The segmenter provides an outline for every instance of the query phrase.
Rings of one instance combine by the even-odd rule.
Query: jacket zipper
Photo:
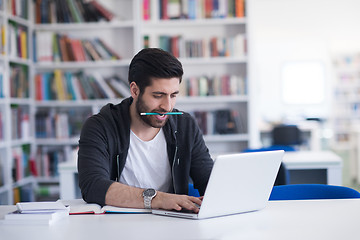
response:
[[[172,176],[174,191],[175,195],[177,192],[176,188],[175,175],[175,166],[177,155],[178,148],[177,143],[177,136],[176,138],[177,131],[174,132],[175,138],[175,150],[174,157],[172,165]],[[179,166],[179,159],[177,159],[177,163]]]

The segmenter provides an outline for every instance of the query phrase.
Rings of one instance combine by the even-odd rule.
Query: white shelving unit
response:
[[[176,107],[179,109],[190,112],[198,110],[207,111],[213,111],[223,109],[230,109],[238,111],[241,117],[240,121],[244,128],[240,132],[232,134],[217,134],[203,135],[212,155],[227,152],[238,152],[248,147],[250,139],[249,129],[251,129],[248,111],[250,99],[249,95],[248,72],[249,64],[246,49],[244,55],[230,56],[217,56],[215,57],[207,55],[199,57],[187,57],[181,45],[183,41],[191,40],[208,41],[213,37],[222,38],[233,38],[238,35],[243,35],[247,39],[247,17],[236,18],[234,17],[226,18],[207,18],[164,20],[159,18],[159,1],[155,2],[151,1],[150,9],[150,17],[146,20],[142,19],[142,12],[140,12],[139,19],[140,21],[138,37],[141,41],[148,36],[149,47],[161,47],[158,38],[161,36],[167,36],[172,37],[177,36],[181,37],[179,50],[180,54],[179,59],[183,63],[184,73],[183,81],[187,81],[187,78],[194,76],[220,76],[226,74],[241,76],[245,81],[246,95],[227,96],[179,97]]]
[[[28,200],[34,199],[34,194],[30,193],[34,188],[36,181],[33,176],[29,173],[29,154],[33,148],[34,138],[33,132],[31,127],[34,121],[34,102],[32,99],[32,60],[32,50],[29,46],[33,45],[31,36],[33,30],[32,15],[28,8],[27,19],[13,15],[10,11],[7,5],[9,1],[2,1],[0,10],[1,40],[0,74],[2,75],[2,80],[1,84],[2,94],[0,101],[1,127],[2,137],[0,141],[0,204],[11,204],[18,199],[20,194],[27,195]],[[24,80],[29,86],[21,93],[26,95],[22,97],[10,89],[15,84],[13,67],[20,67],[26,69]],[[14,37],[16,34],[20,34],[20,28],[27,34],[21,47],[17,46]],[[24,148],[25,145],[26,149],[27,160],[24,159],[24,152],[20,150],[21,154],[16,162],[13,152]],[[22,113],[18,112],[21,116],[14,116],[14,109],[21,109]],[[27,115],[26,125],[20,126],[24,123],[21,118]],[[20,51],[26,52],[26,55],[18,56]],[[24,193],[26,187],[28,194]],[[25,165],[19,168],[19,164]]]
[[[360,157],[359,148],[360,140],[359,136],[360,122],[360,59],[360,53],[356,54],[353,53],[349,54],[345,54],[334,56],[333,60],[334,74],[335,78],[333,108],[332,124],[334,131],[334,135],[332,145],[334,149],[340,152],[348,152],[350,157],[350,165],[349,167],[351,180],[358,183],[360,182]]]
[[[333,62],[335,79],[333,109],[332,123],[334,131],[334,138],[333,147],[338,150],[350,150],[351,146],[350,141],[352,131],[354,126],[358,126],[360,123],[359,119],[360,115],[360,99],[359,95],[360,91],[360,54],[345,54],[343,55],[334,57]]]
[[[80,71],[90,74],[96,71],[105,77],[116,74],[127,81],[128,67],[133,56],[144,47],[143,42],[144,36],[148,35],[152,37],[163,34],[172,35],[181,35],[185,38],[200,38],[207,39],[212,37],[225,38],[233,38],[239,34],[247,37],[248,31],[247,17],[214,19],[210,18],[186,20],[188,19],[161,20],[156,17],[159,9],[159,2],[152,0],[151,4],[153,17],[149,20],[143,20],[143,0],[97,0],[116,15],[116,19],[110,22],[82,23],[56,24],[36,24],[32,21],[26,21],[7,16],[5,12],[0,12],[1,21],[6,22],[10,18],[14,21],[27,24],[32,33],[47,32],[65,34],[73,38],[89,38],[100,37],[121,56],[121,60],[112,60],[88,62],[56,62],[52,63],[34,62],[27,60],[14,59],[17,63],[29,65],[31,80],[31,98],[35,99],[34,77],[38,73],[45,73],[57,70],[72,72]],[[227,74],[239,76],[244,79],[246,91],[239,95],[217,96],[179,96],[176,108],[191,112],[199,110],[212,112],[216,110],[227,109],[235,110],[240,114],[241,130],[231,134],[215,134],[203,135],[212,155],[216,155],[225,152],[238,152],[250,145],[251,137],[250,131],[252,122],[248,113],[250,105],[249,76],[249,68],[248,53],[242,55],[217,57],[178,57],[184,68],[184,81],[193,76],[219,76]],[[35,153],[37,149],[64,149],[67,154],[73,158],[71,150],[77,146],[79,136],[73,136],[64,139],[52,138],[35,138],[35,115],[42,112],[52,112],[72,110],[77,112],[84,111],[94,114],[98,112],[102,106],[110,102],[119,103],[122,99],[60,101],[54,100],[41,101],[6,98],[0,101],[0,111],[8,111],[5,116],[9,116],[11,103],[28,105],[31,113],[31,138],[27,141],[31,143]],[[11,167],[11,146],[20,145],[28,142],[18,141],[14,142],[10,140],[10,133],[6,132],[5,140],[0,142],[0,156],[4,163],[2,170],[5,174],[6,184],[0,187],[0,196],[7,195],[7,200],[0,203],[12,203]],[[40,176],[30,179],[34,182],[56,184],[59,180],[57,176]],[[8,65],[10,58],[5,55],[0,57],[0,64]],[[3,119],[4,126],[8,126],[10,119]],[[33,8],[33,2],[29,1],[31,12]],[[75,160],[65,158],[67,162]],[[159,47],[157,44],[150,47]]]

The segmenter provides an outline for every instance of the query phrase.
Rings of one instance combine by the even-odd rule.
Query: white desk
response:
[[[290,172],[290,177],[291,183],[314,183],[314,182],[300,182],[308,180],[306,179],[302,179],[294,180],[295,182],[291,182],[292,174],[295,178],[295,170],[324,170],[325,174],[324,184],[338,185],[342,185],[342,160],[339,156],[334,153],[330,151],[297,151],[295,152],[286,152],[284,156],[283,161],[285,165]],[[311,181],[311,175],[306,175],[302,177],[309,177],[308,181]],[[313,174],[319,174],[319,172],[315,171]],[[320,182],[315,182],[316,184]],[[296,181],[301,181],[297,182]]]
[[[255,240],[259,239],[290,240],[305,239],[309,240],[316,239],[336,240],[343,239],[358,239],[360,234],[358,221],[360,214],[360,199],[345,200],[288,201],[270,202],[266,208],[260,211],[217,218],[201,220],[190,220],[158,216],[149,214],[141,215],[130,214],[86,215],[71,216],[50,226],[0,225],[1,240],[13,240],[24,239],[29,240],[48,239],[55,240],[60,239],[73,240],[132,239],[218,239],[228,240],[249,239]],[[14,206],[0,206],[0,214],[4,214],[15,208]]]

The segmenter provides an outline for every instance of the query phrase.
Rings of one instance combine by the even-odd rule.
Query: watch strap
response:
[[[144,197],[144,205],[145,209],[151,209],[151,205],[152,197]]]

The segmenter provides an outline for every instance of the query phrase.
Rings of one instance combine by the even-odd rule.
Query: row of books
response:
[[[74,161],[77,159],[69,159],[75,155],[73,153],[74,149],[60,148],[44,146],[42,146],[37,148],[35,160],[36,172],[34,172],[34,176],[37,177],[55,177],[59,176],[58,166],[59,164],[68,160]]]
[[[28,66],[24,65],[12,64],[10,64],[10,96],[14,98],[29,98],[29,89],[28,70]]]
[[[105,41],[99,38],[91,39],[82,39],[70,38],[69,36],[51,32],[43,31],[39,31],[34,36],[36,44],[34,52],[34,61],[41,62],[56,62],[79,61],[87,61],[110,60],[116,60],[121,58],[119,54],[114,51]]]
[[[29,113],[29,108],[23,107],[15,104],[11,104],[11,134],[12,139],[17,139],[28,140],[30,136],[30,132]]]
[[[353,87],[354,86],[360,86],[360,68],[358,71],[348,72],[341,72],[337,74],[337,78],[336,79],[338,86],[345,86],[343,87],[349,86]]]
[[[37,171],[38,176],[47,177],[54,177],[58,176],[59,172],[58,171],[58,167],[59,163],[66,161],[65,157],[64,152],[60,150],[54,150],[46,149],[46,147],[42,147],[44,148],[40,148],[40,155],[37,155],[36,160]]]
[[[68,114],[64,113],[56,113],[58,114],[50,115],[42,115],[38,114],[37,113],[35,123],[36,121],[36,137],[39,138],[53,138],[66,139],[70,137],[70,130],[69,123]]]
[[[97,72],[88,75],[81,72],[65,72],[60,70],[56,70],[53,72],[41,73],[35,74],[35,99],[40,101],[45,100],[76,100],[99,99],[107,99],[122,98],[130,96],[130,89],[128,84],[118,76],[115,75],[107,78],[105,78]]]
[[[344,118],[358,119],[360,116],[360,102],[351,102],[344,104],[339,104],[338,102],[338,106],[334,106],[332,110],[333,110],[334,114],[336,117],[346,119]]]
[[[28,18],[29,0],[7,0],[7,12],[13,15],[24,19],[28,19]]]
[[[212,111],[195,111],[190,113],[194,116],[199,126],[199,127],[204,135],[228,134],[245,133],[247,126],[246,122],[240,115],[239,111],[232,109],[220,109]]]
[[[29,57],[28,40],[28,29],[25,27],[14,22],[10,21],[9,20],[8,31],[8,38],[9,42],[8,47],[9,51],[8,55],[11,57],[16,57],[24,59],[26,59]]]
[[[147,35],[143,37],[144,43],[144,48],[151,47],[159,47],[171,53],[176,57],[185,58],[210,57],[241,57],[245,56],[247,51],[246,44],[246,38],[244,34],[238,34],[233,37],[217,37],[193,39],[189,39],[182,36],[181,35],[173,36],[166,35],[154,36]]]
[[[339,87],[334,90],[334,95],[339,102],[344,101],[360,101],[360,87],[354,87],[355,85],[355,83],[353,82],[349,82],[345,81],[338,84],[341,86],[349,86],[343,88]],[[360,83],[358,83],[359,85],[360,86]]]
[[[36,138],[48,138],[67,139],[71,137],[76,137],[80,135],[80,131],[83,123],[85,119],[92,115],[91,108],[86,108],[82,109],[76,108],[78,109],[66,109],[66,113],[64,110],[61,112],[57,112],[53,109],[45,109],[37,112],[35,116],[35,134]]]
[[[56,23],[76,23],[104,21],[111,21],[115,17],[114,13],[95,0],[87,1],[89,0],[37,0],[35,3],[35,21],[37,24]]]
[[[354,53],[352,54],[345,54],[340,56],[336,56],[333,60],[333,64],[338,68],[347,67],[359,68],[360,66],[360,53]]]
[[[170,19],[192,19],[215,18],[229,18],[236,17],[241,18],[245,16],[245,0],[148,0],[143,0],[143,20],[157,19],[156,18],[165,20]],[[157,1],[158,5],[156,5],[156,1]]]
[[[13,158],[12,167],[12,177],[14,182],[20,181],[26,177],[31,176],[34,169],[33,159],[31,159],[30,150],[30,145],[26,144],[28,145],[17,146],[12,148],[12,160]]]
[[[31,184],[27,185],[26,185],[19,187],[17,187],[13,188],[13,203],[15,204],[19,202],[26,202],[35,201],[35,193]]]
[[[58,183],[41,183],[36,189],[35,193],[36,195],[36,200],[41,202],[46,201],[55,201],[59,199],[60,197],[60,187]]]
[[[216,76],[210,77],[205,75],[196,77],[196,76],[186,78],[182,80],[180,94],[182,96],[217,96],[240,95],[246,95],[247,93],[246,80],[242,76],[232,75],[228,75]]]

